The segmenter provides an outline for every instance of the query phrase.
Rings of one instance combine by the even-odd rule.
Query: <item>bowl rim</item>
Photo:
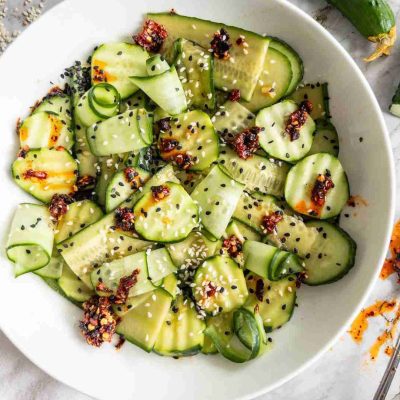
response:
[[[331,33],[318,23],[306,12],[286,0],[275,0],[276,3],[282,7],[290,10],[307,24],[311,24],[331,45],[335,47],[352,67],[354,71],[360,79],[361,84],[367,92],[372,105],[372,110],[375,114],[381,129],[383,142],[384,147],[388,158],[389,167],[389,208],[386,233],[384,239],[385,245],[381,251],[379,262],[375,268],[375,272],[364,292],[358,304],[351,315],[324,346],[310,358],[295,370],[273,383],[260,389],[236,398],[238,400],[252,399],[272,391],[281,386],[303,372],[323,356],[339,339],[356,316],[371,293],[380,273],[380,268],[385,258],[391,235],[391,230],[394,219],[395,211],[396,184],[395,179],[395,164],[389,134],[383,114],[376,97],[366,78],[357,64],[351,56]],[[76,390],[89,396],[92,396],[87,389],[73,383],[68,382],[68,378],[52,372],[35,355],[29,353],[28,349],[14,337],[10,333],[0,318],[0,328],[9,341],[32,363],[54,379]],[[0,66],[3,58],[8,54],[10,48],[13,48],[18,45],[20,38],[29,35],[32,26],[44,23],[60,10],[77,0],[62,0],[61,2],[50,7],[39,19],[35,21],[22,32],[7,48],[0,57]]]

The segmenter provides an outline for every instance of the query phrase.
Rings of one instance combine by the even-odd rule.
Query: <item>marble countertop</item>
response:
[[[361,344],[356,344],[347,333],[313,366],[286,384],[272,392],[258,398],[258,400],[364,400],[372,399],[388,361],[388,357],[382,353],[375,362],[369,360],[368,350],[375,339],[385,328],[384,318],[370,320],[370,326]],[[365,75],[377,97],[384,114],[391,138],[396,164],[400,169],[400,120],[388,114],[387,111],[391,96],[400,80],[400,45],[398,44],[392,56],[367,65],[361,60],[370,50],[369,45],[337,11],[330,9],[322,13],[322,23],[354,58]],[[56,381],[43,372],[22,355],[0,331],[0,400],[87,400],[91,398]],[[365,305],[373,304],[377,299],[399,298],[400,288],[393,275],[391,279],[377,282],[373,292]],[[289,0],[316,18],[327,4],[321,0]],[[395,378],[388,395],[387,400],[400,400],[400,371]],[[22,29],[21,24],[14,16],[4,22],[13,29]],[[9,10],[22,5],[25,0],[7,0]],[[400,4],[399,0],[389,0],[392,6],[399,20]],[[44,11],[61,1],[60,0],[46,0]],[[400,202],[397,202],[396,216],[400,217]],[[397,190],[400,190],[400,177],[397,176]]]

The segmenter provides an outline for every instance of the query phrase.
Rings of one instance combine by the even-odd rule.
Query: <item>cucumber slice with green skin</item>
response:
[[[298,53],[290,46],[285,42],[277,38],[271,38],[270,44],[270,48],[277,50],[286,56],[289,60],[291,64],[292,75],[292,79],[290,84],[285,94],[287,96],[295,90],[302,80],[304,75],[304,68],[302,60]]]
[[[252,229],[246,225],[239,221],[233,219],[229,224],[224,235],[225,238],[229,237],[233,235],[235,236],[243,243],[246,241],[260,241],[261,239],[261,235],[260,235]]]
[[[307,157],[292,168],[288,175],[285,188],[285,198],[289,205],[296,211],[302,214],[321,219],[331,218],[339,214],[345,205],[349,197],[349,183],[345,172],[339,160],[335,157],[326,153],[319,153]],[[319,174],[325,175],[329,170],[334,187],[329,190],[326,195],[326,200],[324,206],[319,206],[312,201],[311,194],[317,178]]]
[[[139,108],[137,111],[137,116],[136,116],[138,123],[139,132],[143,141],[148,145],[151,145],[153,142],[153,114],[149,113],[143,108]]]
[[[245,160],[239,157],[234,150],[227,147],[220,152],[219,163],[223,170],[234,179],[240,183],[244,184],[247,190],[259,192],[272,195],[279,197],[283,197],[286,178],[290,168],[289,164],[278,161],[272,161],[265,157],[260,156],[256,154]]]
[[[177,171],[176,172],[176,176],[179,180],[181,184],[188,193],[191,194],[195,188],[205,176],[205,173],[209,170],[206,170],[202,172],[196,172],[183,170],[179,170]]]
[[[213,315],[223,312],[227,313],[243,305],[247,298],[248,293],[243,272],[235,262],[231,258],[223,256],[215,256],[205,260],[197,270],[195,275],[193,291],[194,297],[198,305],[205,311]]]
[[[92,83],[95,85],[103,82],[107,82],[113,85],[118,91],[122,99],[126,99],[139,89],[130,81],[129,77],[133,75],[144,76],[147,74],[146,65],[146,61],[149,57],[148,53],[140,46],[132,44],[119,42],[120,43],[107,43],[100,46],[96,49],[92,55],[91,69]]]
[[[273,48],[270,46],[264,61],[263,68],[261,73],[251,100],[247,102],[242,101],[244,106],[252,112],[256,112],[263,108],[270,106],[278,102],[286,95],[293,78],[291,63],[287,56],[278,50]]]
[[[175,274],[173,273],[167,276],[163,279],[163,283],[161,284],[161,288],[162,288],[171,294],[172,298],[175,299],[177,295],[179,290],[178,287],[178,280]]]
[[[212,241],[200,232],[192,232],[183,241],[171,244],[167,244],[166,247],[175,265],[179,268],[185,265],[199,265],[205,259],[214,255],[218,247],[219,243],[216,241]]]
[[[63,269],[64,262],[62,258],[56,254],[53,253],[53,255],[47,265],[39,269],[34,271],[34,273],[43,278],[55,279],[59,279],[61,277]]]
[[[273,282],[262,278],[254,274],[249,274],[246,278],[250,294],[244,307],[252,311],[257,309],[259,314],[262,319],[266,333],[279,328],[289,321],[294,311],[296,299],[296,280],[294,275],[285,278],[279,281]],[[256,290],[257,281],[263,282],[258,284],[259,289]]]
[[[34,204],[24,203],[19,205],[13,217],[6,247],[7,256],[15,265],[14,269],[16,278],[21,275],[41,268],[47,265],[51,258],[54,236],[50,214],[46,206]]]
[[[196,18],[167,13],[148,13],[147,18],[155,21],[165,27],[168,33],[168,36],[163,45],[161,52],[172,54],[174,40],[182,37],[192,41],[207,50],[211,47],[211,42],[215,33],[222,28],[225,29],[230,37],[230,42],[232,46],[229,51],[231,61],[214,58],[214,72],[215,86],[221,89],[230,90],[236,88],[240,90],[243,99],[250,100],[260,75],[267,50],[268,49],[269,39],[255,33],[220,23],[204,20]],[[242,36],[248,47],[244,47],[243,44],[238,45],[236,41]]]
[[[116,314],[121,317],[125,315],[128,312],[148,301],[150,299],[154,292],[154,290],[132,297],[128,297],[128,298],[124,304],[113,305],[113,309]]]
[[[126,340],[138,346],[149,353],[153,348],[171,305],[172,299],[171,294],[160,288],[155,290],[149,301],[142,304],[125,314],[122,318],[121,322],[117,325],[116,332],[119,334],[124,336]]]
[[[191,301],[182,299],[184,297],[180,295],[173,303],[162,325],[153,350],[158,354],[166,356],[172,356],[176,357],[185,356],[191,356],[196,354],[202,349],[204,341],[204,334],[205,324],[203,320],[199,319],[194,307],[190,307]]]
[[[215,106],[214,71],[214,59],[207,50],[186,39],[180,38],[174,42],[175,54],[175,62],[185,93],[189,107],[199,108],[205,110],[213,110]]]
[[[266,244],[254,241],[249,240],[244,243],[243,247],[244,259],[245,259],[244,268],[264,278],[269,278],[269,273],[271,264],[276,254],[281,252],[277,248]]]
[[[209,116],[205,113],[199,110],[194,110],[177,116],[171,121],[171,131],[161,131],[159,137],[160,156],[166,161],[175,160],[177,155],[189,155],[193,161],[193,165],[189,167],[192,171],[201,171],[209,167],[219,157],[219,140]],[[170,151],[163,151],[163,141],[175,140],[179,143]]]
[[[91,153],[89,145],[87,141],[86,134],[86,129],[75,116],[75,137],[74,150],[76,157],[78,165],[78,170],[79,176],[90,176],[95,178],[97,174],[96,166],[98,162],[98,158]]]
[[[204,339],[203,346],[201,350],[201,353],[207,355],[213,355],[218,353],[218,351],[215,345],[210,337],[206,335],[204,335]]]
[[[58,284],[59,286],[67,297],[68,298],[79,303],[89,300],[91,296],[95,294],[93,290],[86,285],[67,265],[64,265],[61,277],[58,280]]]
[[[91,271],[106,262],[141,251],[151,246],[151,243],[130,237],[119,231],[113,229],[115,224],[113,212],[105,216],[97,222],[85,228],[72,237],[57,245],[58,252],[60,253],[68,265],[81,279],[85,279],[85,283],[91,286],[91,281],[87,276]]]
[[[304,282],[309,285],[320,285],[334,282],[340,279],[349,272],[350,269],[354,266],[357,247],[355,242],[344,230],[339,227],[323,221],[309,221],[306,226],[316,228],[318,232],[318,236],[310,252],[310,256],[305,259],[306,276]]]
[[[103,83],[92,87],[80,98],[75,108],[75,115],[84,126],[88,127],[98,122],[114,116],[118,113],[120,106],[120,96],[115,87],[107,83]]]
[[[187,108],[187,104],[184,91],[176,70],[174,65],[170,69],[160,74],[152,76],[131,76],[130,78],[131,82],[138,86],[148,97],[169,114],[174,115],[184,112]]]
[[[307,156],[319,153],[328,153],[333,156],[337,157],[339,152],[339,140],[337,132],[334,126],[329,122],[325,120],[316,120],[316,130],[314,133],[314,138],[313,143],[309,152]]]
[[[152,56],[146,60],[146,66],[147,74],[150,76],[158,75],[168,70],[170,67],[164,57],[158,54],[153,56]]]
[[[168,182],[162,185],[169,189],[169,195],[157,201],[151,191],[147,193],[135,204],[134,213],[136,217],[135,224],[135,230],[144,238],[148,240],[160,242],[176,242],[186,238],[192,229],[197,226],[199,221],[198,208],[194,202],[186,192],[181,185],[172,182]]]
[[[74,235],[84,228],[100,220],[103,216],[103,212],[97,204],[90,200],[84,200],[79,202],[75,202],[69,205],[66,213],[58,220],[55,232],[55,243],[57,244]]]
[[[100,268],[94,269],[91,273],[91,282],[97,293],[102,296],[110,296],[117,293],[117,290],[121,279],[131,275],[136,270],[138,269],[137,282],[129,291],[128,297],[134,297],[153,290],[154,287],[149,279],[149,275],[146,252],[141,252],[117,259],[108,263],[104,263]],[[113,292],[104,292],[97,288],[99,283],[103,283],[106,288]]]
[[[286,100],[267,108],[263,109],[257,114],[256,121],[256,125],[265,129],[259,135],[260,146],[271,156],[289,162],[294,162],[304,157],[309,151],[312,145],[313,139],[313,134],[315,130],[315,124],[312,118],[308,115],[305,123],[299,131],[300,135],[298,139],[291,141],[290,135],[285,133],[285,129],[288,118],[294,112],[298,110],[298,106],[291,100]]]
[[[124,113],[125,111],[130,110],[137,108],[147,108],[148,103],[148,99],[144,92],[143,92],[139,90],[127,99],[121,102],[120,107],[120,113]]]
[[[394,116],[400,117],[400,84],[399,84],[393,97],[392,100],[389,110]]]
[[[115,154],[136,151],[148,146],[148,144],[143,140],[137,119],[138,115],[138,110],[129,110],[124,113],[113,117],[101,122],[96,123],[88,128],[86,134],[89,145],[92,153],[97,156],[106,156],[110,154]]]
[[[252,113],[245,107],[241,104],[237,102],[228,101],[218,108],[220,108],[212,119],[215,129],[220,136],[224,138],[228,137],[232,137],[236,134],[239,133],[248,128],[254,126],[255,122],[255,115]]]
[[[147,256],[147,260],[148,266],[149,276],[152,282],[156,282],[172,274],[177,270],[175,265],[172,260],[168,251],[166,248],[161,248],[154,250],[149,250]]]
[[[300,86],[290,97],[293,100],[298,104],[305,100],[309,100],[313,104],[313,109],[310,115],[314,120],[319,119],[327,119],[331,118],[329,104],[329,100],[328,83],[320,83],[318,82],[314,84],[308,84]]]
[[[302,272],[304,269],[305,264],[297,255],[289,253],[285,251],[279,250],[279,252],[284,254],[284,256],[278,257],[276,254],[270,266],[270,270],[269,279],[273,281],[278,281],[282,279],[287,276]]]
[[[49,203],[54,194],[69,194],[73,193],[75,189],[77,164],[69,152],[63,149],[51,149],[43,148],[35,150],[29,150],[24,157],[17,158],[12,165],[12,172],[15,182],[25,191],[37,199],[45,203]],[[36,177],[38,173],[40,178]]]
[[[139,167],[135,167],[134,170],[138,175],[134,177],[133,182],[127,180],[126,175],[124,171],[119,171],[114,174],[108,183],[105,195],[105,208],[106,212],[110,212],[115,209],[123,202],[131,196],[150,179],[151,174],[143,169]]]
[[[217,350],[222,356],[235,363],[242,363],[250,360],[253,352],[243,345],[234,332],[233,319],[233,313],[224,313],[217,316],[210,318],[207,323],[207,327],[204,332],[205,336],[211,339]]]
[[[65,121],[61,119],[59,115],[52,112],[42,111],[41,112],[37,112],[26,118],[19,129],[20,147],[39,148],[52,148],[60,146],[69,149],[74,145],[73,130],[67,126]]]
[[[201,222],[207,231],[213,235],[217,240],[221,237],[225,231],[236,207],[245,186],[237,182],[224,173],[219,166],[214,166],[210,172],[198,185],[191,195],[194,201],[199,205]]]

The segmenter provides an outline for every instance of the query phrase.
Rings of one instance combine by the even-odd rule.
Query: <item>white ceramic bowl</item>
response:
[[[317,288],[302,287],[298,296],[299,305],[291,322],[273,335],[275,344],[272,351],[259,359],[243,365],[232,364],[221,357],[201,356],[177,360],[146,353],[127,343],[118,354],[110,345],[99,350],[87,346],[81,338],[77,327],[80,311],[48,288],[40,279],[30,274],[14,280],[11,266],[2,252],[0,274],[0,326],[17,347],[38,366],[60,381],[100,399],[227,399],[249,398],[272,389],[285,382],[316,359],[343,332],[369,292],[377,276],[388,242],[393,213],[394,195],[393,165],[388,137],[380,110],[373,94],[356,65],[335,40],[311,18],[285,1],[245,0],[156,0],[146,1],[118,0],[67,0],[49,12],[22,34],[0,59],[0,122],[1,142],[0,173],[0,232],[4,243],[12,213],[17,203],[31,199],[12,183],[9,169],[17,149],[17,138],[14,131],[17,117],[24,115],[30,105],[47,91],[51,81],[56,83],[58,74],[76,59],[84,59],[98,43],[126,38],[139,27],[146,11],[164,11],[174,7],[179,13],[219,21],[279,37],[287,41],[298,50],[304,61],[307,81],[329,81],[332,116],[340,136],[340,156],[350,179],[352,193],[362,195],[368,202],[369,206],[350,211],[355,217],[343,219],[343,226],[358,242],[357,262],[350,274],[337,283]]]

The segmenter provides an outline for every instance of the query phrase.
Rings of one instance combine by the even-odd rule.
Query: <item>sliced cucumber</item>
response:
[[[329,100],[328,83],[320,83],[318,82],[314,84],[307,84],[299,87],[290,97],[294,101],[299,104],[303,101],[306,100],[312,101],[313,109],[310,116],[314,119],[327,119],[331,117],[330,115]]]
[[[96,49],[92,55],[91,68],[92,84],[98,84],[102,82],[107,82],[112,84],[119,92],[121,98],[126,99],[139,89],[128,79],[131,75],[146,76],[146,61],[150,55],[141,47],[133,44],[118,42],[120,43],[107,43],[100,46]]]
[[[170,294],[163,289],[159,288],[150,296],[149,301],[143,303],[131,310],[122,317],[121,321],[117,326],[116,332],[121,335],[123,335],[125,339],[146,351],[150,352],[153,348],[171,305],[172,298]]]
[[[233,219],[229,224],[226,230],[224,237],[229,237],[233,235],[237,237],[242,243],[246,241],[260,241],[261,239],[261,235],[260,235],[255,231],[243,223],[237,220]]]
[[[149,146],[152,145],[153,141],[153,114],[148,112],[143,108],[139,108],[137,111],[137,116],[136,116],[138,123],[139,132],[141,136],[143,141]]]
[[[239,157],[234,150],[227,147],[220,152],[219,162],[222,169],[226,172],[234,179],[240,183],[244,184],[246,189],[276,196],[282,197],[284,193],[284,188],[287,175],[290,168],[289,164],[278,161],[272,161],[265,157],[255,154],[245,160]]]
[[[36,112],[24,120],[19,129],[20,147],[39,148],[52,148],[60,146],[69,149],[74,145],[73,135],[73,131],[59,115],[52,112],[43,111],[39,112]]]
[[[184,89],[189,107],[193,107],[200,108],[204,110],[213,110],[215,106],[214,73],[214,59],[207,50],[186,39],[180,38],[174,43],[175,53],[175,64]]]
[[[128,298],[125,303],[126,304],[117,304],[113,305],[113,309],[116,314],[121,317],[131,310],[135,308],[148,301],[154,293],[155,288],[153,287],[154,290],[132,297],[128,297]]]
[[[180,169],[180,170],[176,171],[176,176],[179,180],[181,184],[188,193],[191,194],[196,186],[197,186],[204,177],[205,172],[209,171],[207,169],[203,172],[197,172],[184,170]]]
[[[319,285],[334,282],[340,279],[349,272],[354,265],[357,246],[353,239],[342,229],[329,223],[321,221],[309,221],[306,226],[316,228],[318,232],[318,236],[310,252],[310,256],[305,259],[306,268],[306,275],[304,282],[310,285]]]
[[[55,232],[55,243],[59,243],[72,236],[84,228],[96,222],[102,218],[103,212],[97,204],[90,200],[83,200],[83,201],[71,203],[68,207],[68,211],[58,220]]]
[[[172,298],[175,299],[178,294],[179,290],[178,285],[178,280],[175,274],[173,273],[164,278],[162,283],[160,287],[167,291],[167,292],[171,294]]]
[[[20,157],[15,160],[12,166],[12,171],[14,179],[17,185],[37,199],[46,203],[50,201],[54,194],[69,194],[73,193],[75,189],[77,164],[69,152],[63,149],[51,149],[44,148],[37,150],[29,150],[24,157]]]
[[[129,172],[126,168],[125,170],[116,172],[112,177],[108,183],[105,195],[105,208],[106,212],[110,212],[119,206],[124,201],[128,199],[132,195],[150,179],[150,173],[139,167],[134,168],[130,167]],[[133,175],[131,179],[127,180],[127,173]]]
[[[158,354],[166,356],[189,356],[197,354],[202,348],[204,340],[204,335],[205,323],[201,319],[197,318],[197,314],[194,308],[190,306],[191,301],[186,300],[180,295],[173,303],[163,323],[153,350]]]
[[[61,277],[63,269],[64,262],[62,258],[56,253],[53,252],[53,254],[48,264],[45,266],[39,269],[34,271],[34,273],[43,278],[55,279],[59,279]]]
[[[75,138],[74,151],[77,159],[79,176],[89,176],[95,178],[97,174],[96,166],[98,161],[97,157],[92,154],[86,137],[86,127],[81,124],[79,120],[75,116]]]
[[[147,142],[143,140],[138,122],[138,110],[129,110],[122,114],[110,118],[105,121],[94,124],[87,129],[86,135],[91,150],[94,155],[101,156],[106,156],[110,154],[115,154],[136,151],[148,146]]]
[[[148,99],[146,95],[141,91],[139,90],[136,92],[131,96],[127,99],[121,102],[120,107],[120,113],[124,113],[125,111],[130,110],[137,108],[145,108],[147,107]]]
[[[153,56],[152,56],[146,60],[146,65],[147,73],[149,76],[158,75],[168,70],[170,67],[164,57],[158,54],[157,54]]]
[[[294,311],[296,299],[296,280],[294,276],[290,276],[281,280],[276,282],[272,282],[262,278],[254,274],[249,274],[246,279],[250,294],[246,303],[245,308],[252,310],[257,310],[263,321],[265,330],[269,332],[282,326],[289,321]]]
[[[176,271],[176,267],[172,260],[168,251],[166,248],[159,248],[159,249],[148,251],[147,260],[149,276],[152,282],[156,282],[170,275]]]
[[[290,162],[294,162],[304,157],[310,150],[313,140],[313,134],[315,130],[315,124],[312,118],[308,116],[305,123],[299,131],[300,135],[298,139],[292,141],[289,135],[285,133],[285,129],[288,118],[294,112],[298,110],[298,106],[291,100],[286,100],[264,109],[259,112],[256,119],[256,125],[265,129],[260,134],[260,145],[270,156]]]
[[[16,277],[25,273],[39,269],[47,265],[51,258],[54,236],[50,214],[46,206],[34,204],[24,203],[19,205],[14,215],[11,225],[10,232],[6,246],[7,256],[15,265],[14,269]]]
[[[270,46],[264,61],[263,68],[261,73],[251,100],[248,102],[243,102],[243,105],[252,112],[256,112],[263,108],[273,105],[282,99],[286,94],[291,84],[293,77],[291,63],[287,56],[278,50],[273,48]]]
[[[219,166],[215,166],[205,178],[198,185],[191,195],[193,199],[200,206],[200,216],[203,226],[217,239],[221,237],[229,223],[243,190],[244,186],[232,179],[221,170]]]
[[[172,54],[173,44],[176,39],[182,37],[196,43],[208,51],[214,34],[222,28],[229,34],[232,45],[229,51],[230,55],[230,61],[214,58],[214,77],[216,87],[227,90],[238,88],[242,96],[246,100],[250,100],[261,72],[265,56],[268,48],[269,40],[258,34],[235,27],[196,18],[167,13],[148,13],[147,18],[151,19],[164,26],[168,32],[168,36],[163,46],[162,51]],[[240,38],[244,41],[239,45],[236,42]],[[243,42],[248,43],[244,47]]]
[[[211,355],[219,353],[214,343],[210,337],[205,335],[204,336],[204,340],[202,350],[201,349],[202,354]]]
[[[189,155],[192,161],[192,165],[188,167],[190,170],[199,171],[206,169],[218,158],[219,152],[219,144],[218,137],[209,116],[205,113],[199,110],[195,110],[177,116],[173,120],[170,131],[161,131],[159,137],[159,145],[161,157],[165,160],[177,160],[177,155]],[[165,144],[171,141],[175,144],[171,150],[165,151]]]
[[[64,264],[62,274],[58,280],[58,284],[66,296],[70,299],[79,303],[89,300],[89,298],[95,294],[92,289],[87,286],[68,266]]]
[[[197,269],[194,281],[193,293],[198,305],[207,312],[214,315],[223,312],[228,312],[243,305],[248,295],[247,289],[243,272],[235,262],[228,257],[222,256],[215,256],[204,261],[201,266]]]
[[[285,198],[289,205],[296,211],[303,214],[322,219],[331,218],[339,214],[345,205],[349,197],[349,186],[346,174],[339,160],[335,157],[326,153],[319,153],[307,157],[292,168],[288,175],[285,188]],[[324,204],[320,205],[316,204],[312,199],[312,191],[319,175],[325,176],[328,172],[335,187],[328,190]]]
[[[278,281],[282,279],[287,276],[302,272],[304,269],[304,262],[300,260],[298,256],[282,250],[278,250],[271,262],[269,267],[268,278],[272,281]]]
[[[271,38],[270,47],[271,48],[279,51],[286,56],[289,60],[291,64],[292,75],[292,79],[290,84],[285,94],[287,96],[293,92],[301,82],[303,78],[304,73],[304,69],[302,60],[297,52],[290,46],[285,42],[279,39],[275,38]]]
[[[170,69],[160,74],[152,76],[131,76],[130,78],[131,82],[138,86],[149,97],[159,106],[168,113],[174,115],[184,112],[187,108],[187,104],[184,91],[180,80],[174,65]]]
[[[309,152],[307,155],[310,155],[320,153],[328,153],[333,156],[337,157],[339,152],[339,140],[337,132],[334,126],[329,122],[325,120],[316,120],[316,130],[314,133],[314,138],[313,143]]]
[[[270,272],[270,268],[272,261],[279,250],[275,247],[263,243],[247,240],[243,246],[243,250],[245,261],[244,267],[250,271],[264,278],[269,278]]]

